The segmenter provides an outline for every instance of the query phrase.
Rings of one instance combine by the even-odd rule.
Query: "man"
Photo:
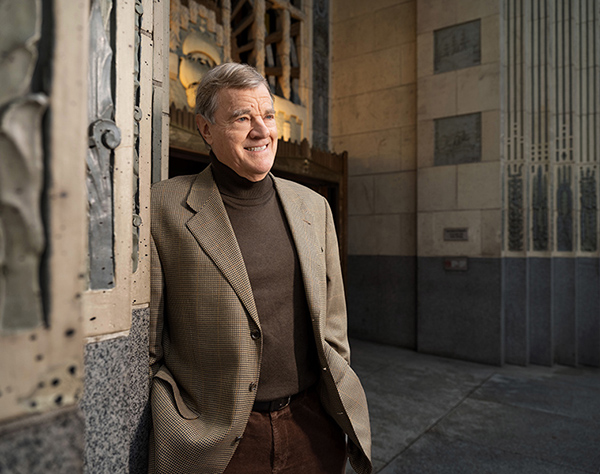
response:
[[[343,474],[347,453],[357,473],[371,473],[369,420],[364,391],[349,364],[345,306],[336,235],[329,206],[323,197],[297,184],[270,175],[277,148],[277,131],[272,99],[266,80],[252,67],[228,62],[207,72],[197,90],[196,125],[211,150],[211,165],[199,175],[179,177],[156,184],[152,191],[152,284],[150,360],[153,379],[151,397],[153,424],[150,445],[150,473],[223,473]]]

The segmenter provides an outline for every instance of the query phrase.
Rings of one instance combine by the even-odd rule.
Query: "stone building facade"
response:
[[[173,149],[205,154],[204,144],[184,126],[191,113],[190,92],[208,67],[229,60],[250,62],[266,75],[274,93],[280,139],[302,151],[301,167],[285,157],[286,169],[338,183],[348,214],[339,216],[347,235],[347,294],[351,335],[434,354],[491,364],[600,365],[600,280],[598,198],[600,98],[600,4],[594,0],[374,0],[370,2],[351,0],[0,0],[0,222],[0,473],[146,472],[148,426],[147,330],[149,293],[149,194],[151,183],[167,177]],[[314,160],[309,148],[348,153],[338,176]]]

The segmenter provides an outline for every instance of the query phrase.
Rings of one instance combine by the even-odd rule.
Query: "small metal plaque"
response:
[[[435,135],[434,166],[454,165],[472,163],[481,161],[481,113],[470,114],[437,119],[434,121]]]
[[[468,261],[467,257],[449,257],[444,259],[444,270],[449,271],[468,271]]]
[[[470,22],[452,26],[438,30],[434,32],[434,71],[436,74],[460,69],[477,65],[481,63],[480,19]]]
[[[468,241],[468,228],[444,228],[444,241]]]

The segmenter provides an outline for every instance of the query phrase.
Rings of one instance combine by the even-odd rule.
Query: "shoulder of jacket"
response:
[[[169,179],[157,182],[152,185],[151,188],[152,193],[162,192],[169,191],[174,191],[181,188],[185,189],[189,189],[189,186],[194,182],[198,175],[196,174],[194,175],[187,175],[174,177]]]
[[[319,201],[323,201],[325,198],[320,194],[305,186],[301,184],[284,178],[274,177],[275,182],[278,187],[282,187],[289,191],[292,191],[299,195],[300,198]]]

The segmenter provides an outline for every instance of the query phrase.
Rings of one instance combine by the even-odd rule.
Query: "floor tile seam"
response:
[[[369,372],[365,374],[356,374],[359,375],[359,380],[364,380],[368,379],[370,380],[374,378],[374,376],[375,376],[389,367],[388,365],[385,366],[380,368]]]
[[[589,420],[584,418],[572,416],[567,415],[563,413],[558,413],[549,411],[505,402],[495,400],[473,397],[472,396],[471,400],[482,402],[491,403],[502,406],[511,408],[515,408],[543,414],[550,415],[558,417],[565,419],[576,421],[581,421],[591,425],[597,425],[600,431],[600,421]]]
[[[588,383],[577,380],[570,380],[566,377],[574,377],[576,376],[566,375],[563,376],[550,373],[550,374],[537,373],[538,375],[524,373],[520,371],[512,371],[502,370],[497,372],[498,375],[508,377],[512,376],[526,380],[530,380],[543,382],[544,381],[548,383],[555,384],[566,385],[570,387],[574,385],[591,389],[600,393],[600,386],[596,383]],[[591,374],[589,378],[596,378],[600,376],[600,371],[596,374]]]
[[[566,467],[574,471],[579,472],[582,474],[597,474],[593,471],[583,470],[578,467],[563,463],[558,463],[543,457],[535,456],[512,450],[492,445],[483,444],[471,439],[455,435],[451,437],[446,436],[442,433],[435,433],[443,437],[450,438],[451,441],[454,440],[477,446],[484,449],[491,449],[534,460],[560,467]]]
[[[410,449],[416,443],[430,432],[457,409],[461,405],[477,390],[493,376],[495,372],[493,372],[479,384],[473,388],[463,397],[447,411],[434,422],[426,428],[417,436],[386,463],[383,468],[384,469],[397,458]]]

